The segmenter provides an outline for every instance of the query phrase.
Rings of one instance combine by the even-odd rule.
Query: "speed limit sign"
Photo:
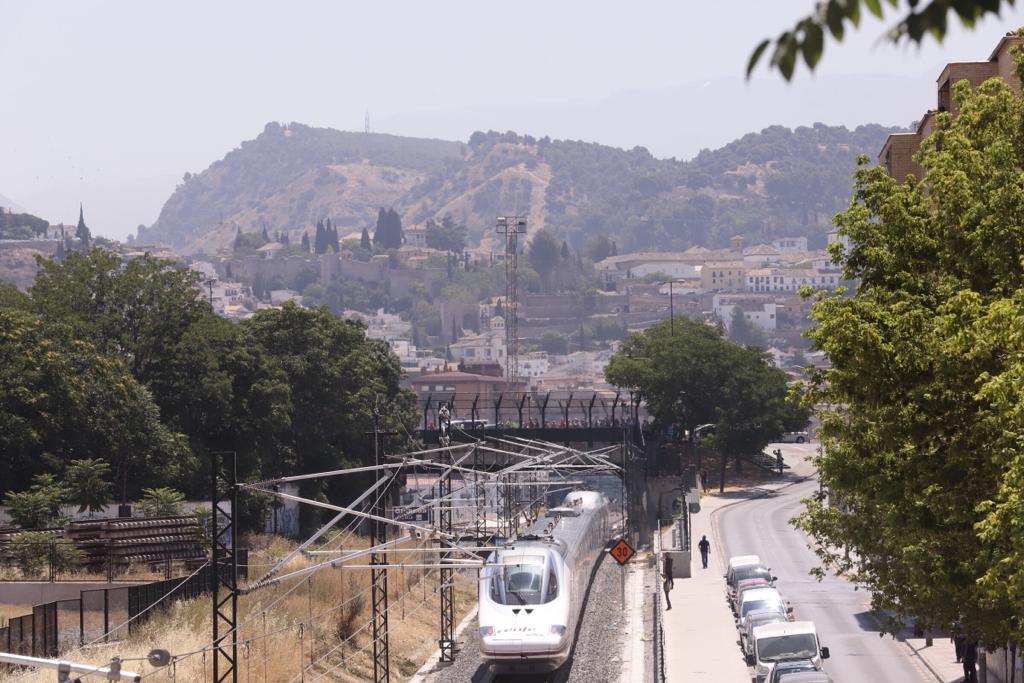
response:
[[[626,563],[635,555],[635,551],[624,539],[620,539],[611,549],[609,552],[620,565],[624,565]]]

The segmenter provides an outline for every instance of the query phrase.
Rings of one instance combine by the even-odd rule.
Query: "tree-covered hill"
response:
[[[577,248],[601,234],[616,240],[621,249],[685,249],[692,245],[721,246],[735,233],[759,243],[783,235],[807,235],[813,244],[822,244],[832,215],[846,207],[857,154],[875,155],[892,129],[870,124],[851,130],[819,124],[794,130],[776,126],[748,135],[717,150],[705,150],[692,160],[657,159],[642,147],[624,150],[598,144],[492,132],[475,132],[468,144],[313,128],[297,124],[268,124],[264,132],[197,175],[187,174],[151,228],[139,230],[141,241],[166,243],[190,251],[214,251],[227,245],[238,231],[289,231],[296,241],[320,218],[330,218],[343,234],[372,227],[379,207],[396,208],[406,225],[447,216],[466,226],[471,244],[490,236],[495,216],[513,212],[529,216],[531,229],[545,227]]]

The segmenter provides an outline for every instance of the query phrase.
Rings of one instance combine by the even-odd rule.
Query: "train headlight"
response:
[[[566,630],[566,626],[562,625],[552,625],[550,631],[552,635],[561,636],[565,634]]]
[[[480,633],[481,637],[485,637],[494,635],[494,626],[485,626],[479,628]]]

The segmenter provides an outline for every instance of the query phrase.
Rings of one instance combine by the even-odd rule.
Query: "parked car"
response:
[[[794,660],[809,660],[820,670],[822,660],[829,658],[829,649],[820,645],[814,623],[809,621],[770,624],[754,628],[752,632],[755,653],[754,676],[755,683],[764,683],[777,664]]]
[[[742,599],[742,594],[746,591],[761,588],[773,588],[771,581],[772,576],[760,577],[743,579],[737,581],[735,587],[729,591],[729,603],[735,613],[738,602]]]
[[[763,566],[758,555],[742,555],[740,556],[733,556],[728,559],[727,572],[725,576],[727,585],[731,587],[734,585],[736,571],[745,567],[752,567]]]
[[[833,683],[833,679],[823,671],[812,671],[801,672],[787,672],[779,678],[779,683]]]
[[[792,613],[792,609],[788,604],[774,588],[758,588],[760,589],[749,590],[743,593],[738,604],[737,615],[740,622],[748,614],[752,612],[769,610],[782,612],[788,615]]]
[[[768,677],[765,683],[783,683],[787,681],[792,681],[791,675],[795,675],[799,673],[817,673],[820,669],[809,659],[800,660],[784,661],[776,663]]]
[[[754,652],[752,632],[757,627],[774,623],[781,623],[789,621],[786,613],[772,610],[756,611],[748,613],[739,624],[740,638],[740,643],[747,665],[754,665]]]
[[[694,440],[698,443],[707,438],[715,434],[716,424],[704,424],[696,427],[693,432]]]
[[[787,432],[782,435],[781,442],[788,443],[804,443],[809,441],[809,434],[805,431],[799,431],[797,432]]]

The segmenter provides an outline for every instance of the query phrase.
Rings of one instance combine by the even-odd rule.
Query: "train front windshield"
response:
[[[491,596],[498,603],[512,606],[541,604],[551,601],[557,596],[558,588],[556,574],[543,556],[503,557],[504,564],[492,575]]]

